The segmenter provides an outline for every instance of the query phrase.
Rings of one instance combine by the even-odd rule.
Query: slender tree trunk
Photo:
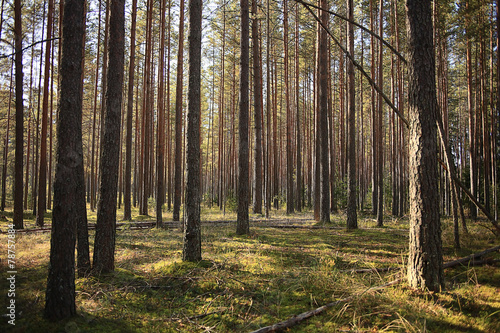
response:
[[[165,113],[164,92],[165,88],[164,75],[165,41],[166,15],[166,0],[162,0],[160,13],[161,17],[161,23],[160,28],[161,32],[160,37],[160,43],[159,62],[158,69],[159,73],[158,100],[157,104],[158,112],[157,148],[157,182],[156,205],[156,221],[157,227],[162,227],[163,223],[162,218],[162,208],[164,201],[165,194],[164,185],[164,168],[165,120]]]
[[[94,211],[96,206],[96,188],[97,184],[95,180],[96,158],[96,144],[98,144],[97,135],[97,109],[98,91],[98,87],[100,64],[100,54],[101,32],[101,6],[99,3],[98,24],[98,33],[97,52],[95,76],[94,89],[93,111],[92,124],[92,141],[91,156],[90,169],[91,167],[90,176],[90,207],[91,211]]]
[[[302,131],[300,120],[300,107],[299,84],[300,63],[299,58],[299,38],[300,40],[299,31],[299,5],[297,2],[295,13],[296,18],[295,21],[295,87],[296,109],[296,117],[295,121],[296,133],[295,131],[296,139],[296,188],[297,196],[296,207],[298,212],[301,212],[303,203],[302,176],[302,159],[301,150],[302,146],[301,141],[301,129]]]
[[[171,206],[172,200],[171,196],[172,190],[171,153],[171,132],[172,134],[171,127],[170,98],[170,72],[171,38],[171,9],[172,5],[171,0],[168,0],[168,21],[167,54],[167,101],[166,105],[167,111],[167,135],[166,139],[167,157],[166,156],[167,162],[166,174],[167,180],[167,207],[168,211],[171,211]]]
[[[371,93],[371,108],[372,142],[372,214],[377,215],[378,205],[378,174],[378,144],[377,146],[378,138],[378,134],[377,127],[378,123],[377,118],[378,120],[376,109],[376,97],[375,90],[372,86]],[[371,63],[371,76],[375,81],[375,55],[376,49],[375,38],[371,35],[370,47]],[[373,9],[373,0],[370,0],[370,27],[371,31],[375,31],[375,21]]]
[[[378,116],[377,118],[378,122],[377,126],[378,130],[377,143],[377,168],[378,174],[377,178],[378,184],[377,191],[378,189],[378,197],[377,201],[378,205],[377,212],[377,226],[382,227],[383,225],[384,203],[384,153],[383,140],[384,136],[383,125],[383,105],[382,95],[378,93]],[[383,72],[383,46],[381,41],[379,45],[378,74],[378,85],[381,90],[383,90],[384,77]],[[383,0],[380,0],[379,13],[379,36],[383,36]]]
[[[110,7],[110,18],[109,63],[107,75],[106,98],[106,110],[104,122],[104,134],[102,144],[100,163],[100,182],[99,191],[100,195],[98,204],[95,242],[94,249],[94,271],[98,274],[114,271],[114,259],[116,224],[116,207],[118,172],[121,114],[122,95],[124,68],[124,0],[111,0]]]
[[[83,1],[66,0],[64,5],[63,26],[62,60],[60,65],[61,77],[58,111],[58,121],[57,136],[58,136],[56,173],[54,187],[54,206],[52,223],[50,261],[46,293],[46,300],[44,314],[49,320],[59,320],[70,317],[76,314],[75,296],[75,242],[76,228],[81,220],[86,220],[83,147],[82,146],[82,103],[83,81],[82,71],[83,53],[83,38],[85,30],[85,6]]]
[[[248,133],[249,111],[249,7],[248,0],[240,0],[241,16],[241,32],[240,46],[241,50],[240,69],[240,89],[239,122],[239,155],[238,160],[239,164],[238,169],[238,199],[237,222],[236,234],[249,234],[249,214],[248,210],[249,202],[249,144]]]
[[[410,148],[412,152],[410,156],[410,233],[408,271],[408,280],[411,287],[428,289],[434,291],[440,291],[444,286],[442,258],[441,227],[440,223],[438,193],[435,185],[437,181],[437,135],[436,120],[438,115],[436,95],[435,74],[435,60],[433,47],[431,1],[427,0],[407,0],[407,12],[409,51],[409,62]]]
[[[131,31],[130,46],[129,74],[128,83],[127,107],[126,116],[126,151],[125,155],[124,194],[124,220],[131,220],[131,200],[132,158],[132,140],[133,130],[132,126],[133,116],[134,94],[135,63],[136,41],[136,28],[137,6],[137,0],[133,0],[132,5]]]
[[[173,221],[180,221],[181,192],[182,182],[182,117],[182,108],[183,74],[183,55],[184,33],[184,0],[180,0],[179,36],[179,41],[177,65],[177,75],[176,98],[175,108],[176,112],[175,133],[175,146],[174,193]]]
[[[46,210],[47,173],[47,137],[48,115],[50,69],[51,58],[50,60],[52,43],[50,40],[52,36],[52,25],[54,6],[54,1],[50,0],[48,6],[47,30],[44,69],[44,81],[43,96],[41,128],[40,157],[38,191],[38,203],[36,225],[42,227],[44,226],[44,218]]]
[[[14,206],[13,221],[15,229],[23,229],[23,166],[24,124],[23,89],[22,44],[22,25],[21,0],[14,0],[14,25],[15,47],[15,89],[16,121],[16,134],[15,157],[14,184]]]
[[[320,210],[320,222],[325,223],[330,223],[330,201],[329,174],[328,123],[328,66],[328,51],[327,32],[322,28],[320,28],[319,37],[318,41],[319,45],[318,71],[319,75],[319,98],[318,113],[320,137],[318,149],[320,150]],[[323,10],[320,14],[320,18],[324,26],[328,27],[328,14]],[[328,9],[328,0],[321,0],[321,8]]]
[[[357,201],[356,162],[356,156],[357,152],[355,139],[356,135],[355,92],[355,75],[353,62],[349,60],[347,64],[348,88],[348,169],[348,196],[347,219],[347,229],[357,229]],[[347,23],[349,53],[354,56],[354,31],[352,23]],[[354,5],[353,0],[347,0],[348,15],[350,20],[354,20]]]
[[[272,157],[271,144],[271,133],[272,129],[271,118],[271,96],[272,92],[271,85],[272,84],[271,77],[270,50],[272,46],[272,42],[270,38],[270,19],[269,15],[270,11],[270,0],[266,0],[267,11],[266,24],[266,39],[267,43],[266,52],[266,106],[267,128],[267,137],[266,148],[267,154],[265,154],[267,162],[266,173],[266,216],[268,219],[270,215],[272,192],[272,172],[272,162],[271,155]]]
[[[473,103],[473,83],[472,70],[473,72],[472,63],[472,52],[470,24],[470,14],[466,13],[466,50],[467,72],[467,93],[468,99],[469,121],[469,154],[470,160],[469,164],[470,168],[470,176],[471,192],[477,199],[477,173],[476,134],[475,113]],[[470,204],[470,214],[473,219],[477,218],[477,209],[474,204]],[[470,7],[469,6],[468,2],[466,2],[466,8]]]
[[[77,126],[74,131],[78,136],[75,140],[75,147],[81,150],[82,160],[82,166],[74,172],[78,172],[77,184],[82,194],[76,194],[78,201],[76,208],[77,246],[77,271],[78,277],[83,277],[90,273],[91,268],[87,213],[87,209],[85,199],[85,177],[83,150],[83,142],[82,126],[81,122],[82,116],[80,115]],[[82,52],[81,61],[81,82],[84,82],[85,64],[86,23],[87,6],[85,2],[83,19],[84,31],[80,52]],[[64,13],[64,1],[60,5],[60,13]],[[81,99],[83,99],[84,93],[83,88],[83,84],[80,84],[81,93]],[[59,54],[59,63],[62,63],[62,48]],[[83,102],[79,102],[80,104],[79,109],[81,114],[83,112],[82,107]],[[59,81],[62,85],[61,77]],[[57,117],[59,123],[59,113]]]
[[[292,117],[293,117],[290,105],[289,71],[288,39],[288,0],[283,0],[283,36],[284,40],[283,44],[284,50],[284,80],[285,88],[284,95],[285,93],[286,113],[286,158],[287,182],[286,200],[287,204],[286,209],[287,214],[290,214],[294,212],[294,195],[293,182],[294,174],[293,161],[292,132]]]
[[[188,4],[189,14],[189,30],[188,34],[189,60],[189,74],[187,128],[187,149],[186,153],[187,163],[187,168],[185,196],[184,240],[183,253],[183,261],[197,261],[201,260],[201,236],[200,213],[201,189],[200,156],[201,158],[200,145],[201,101],[201,55],[202,33],[202,0],[189,0]]]
[[[260,50],[259,21],[257,15],[257,0],[252,0],[252,14],[253,18],[252,23],[252,38],[253,64],[254,104],[255,141],[254,175],[254,200],[253,211],[257,214],[262,214],[262,181],[263,169],[262,156],[263,158],[262,149],[262,88],[261,71]]]
[[[12,93],[13,72],[14,66],[14,62],[12,61],[10,74],[9,93],[9,99],[7,117],[7,124],[5,137],[4,144],[3,156],[2,179],[2,185],[1,192],[2,190],[1,204],[0,211],[4,211],[6,203],[6,180],[7,176],[8,156],[9,135],[10,129],[10,125]],[[2,13],[3,11],[3,1],[2,3]]]

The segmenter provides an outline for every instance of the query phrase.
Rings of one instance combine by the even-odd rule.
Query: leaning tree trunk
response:
[[[436,124],[437,110],[435,75],[435,61],[433,45],[433,36],[430,0],[407,0],[407,16],[409,47],[409,95],[410,151],[409,173],[410,185],[409,191],[410,201],[410,239],[409,246],[408,279],[410,286],[437,291],[444,287],[442,255],[441,229],[438,202],[438,194],[436,186],[438,178],[437,170],[437,128]]]
[[[57,160],[54,187],[54,199],[49,270],[47,284],[44,316],[50,320],[58,320],[76,315],[75,297],[75,255],[76,229],[81,220],[86,220],[85,184],[84,179],[84,162],[82,140],[82,111],[83,79],[82,72],[83,52],[83,39],[85,28],[85,17],[84,2],[73,0],[65,0],[64,7],[62,42],[62,55],[60,67],[61,77],[58,108],[57,149]]]
[[[120,148],[120,134],[122,93],[124,70],[124,0],[111,0],[110,19],[109,62],[107,75],[106,100],[106,110],[104,122],[104,131],[99,169],[100,176],[99,197],[97,212],[97,219],[94,252],[94,270],[97,274],[110,272],[114,270],[114,259],[116,224],[116,212],[119,154]]]

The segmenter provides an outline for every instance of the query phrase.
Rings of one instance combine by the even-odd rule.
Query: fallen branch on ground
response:
[[[449,268],[454,267],[458,265],[465,264],[470,265],[470,264],[474,265],[479,263],[478,259],[487,254],[500,250],[500,245],[494,247],[465,257],[445,263],[443,264],[443,268]],[[485,264],[489,262],[486,260],[480,260]]]
[[[347,302],[366,293],[366,292],[378,290],[394,285],[402,281],[402,279],[398,279],[382,285],[370,288],[361,293],[352,295],[343,299],[332,302],[315,309],[299,314],[279,323],[264,327],[252,332],[253,333],[262,333],[273,332],[288,328],[293,326],[304,320],[321,313],[330,308],[342,303]]]

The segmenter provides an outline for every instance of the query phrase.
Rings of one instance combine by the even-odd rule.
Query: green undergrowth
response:
[[[274,219],[287,219],[291,225],[296,218],[304,228],[275,228],[261,216],[254,216],[250,236],[236,235],[234,223],[203,225],[203,260],[197,263],[182,262],[182,233],[178,228],[133,230],[126,228],[117,231],[116,254],[116,269],[113,274],[76,279],[77,316],[59,323],[50,323],[42,318],[49,256],[50,233],[16,234],[17,265],[16,290],[17,317],[15,328],[6,324],[8,318],[2,317],[0,331],[30,332],[249,332],[352,295],[351,300],[339,304],[289,330],[293,332],[379,331],[394,332],[500,332],[500,270],[497,266],[459,267],[446,270],[446,291],[436,294],[413,290],[404,282],[376,291],[368,289],[403,277],[408,246],[408,220],[387,218],[385,227],[377,228],[373,216],[360,216],[360,230],[345,231],[345,215],[332,215],[332,223],[324,228],[306,228],[316,225],[309,212],[293,216],[277,215]],[[443,241],[445,262],[497,245],[499,241],[480,224],[469,224],[470,235],[462,235],[462,250],[454,250],[451,221],[443,219]],[[396,267],[388,273],[352,273],[354,268]],[[208,221],[235,219],[233,215],[223,216],[213,209],[211,214],[203,217]],[[0,251],[7,254],[6,236],[2,233]],[[3,291],[8,287],[4,277],[0,282]],[[8,271],[2,259],[1,272]],[[92,251],[94,234],[91,230],[90,237]],[[8,297],[3,293],[3,309]],[[7,222],[2,222],[0,228],[4,230]],[[500,258],[497,252],[490,257]]]

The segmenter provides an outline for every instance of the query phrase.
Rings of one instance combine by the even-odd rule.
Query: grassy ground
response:
[[[404,270],[408,239],[407,220],[387,218],[386,227],[377,229],[372,216],[360,216],[360,230],[346,232],[344,215],[332,215],[332,228],[316,229],[299,228],[293,229],[273,228],[261,218],[251,225],[251,236],[236,236],[234,224],[214,224],[202,227],[204,260],[196,264],[181,262],[182,235],[179,229],[118,230],[117,234],[116,273],[107,276],[81,278],[76,281],[78,317],[59,323],[49,323],[42,318],[49,253],[50,233],[17,233],[16,238],[17,275],[16,284],[17,319],[15,328],[8,325],[6,316],[1,318],[0,331],[29,332],[249,332],[342,298],[357,294],[353,300],[330,309],[290,330],[296,332],[376,331],[431,332],[500,332],[500,270],[498,266],[462,267],[445,270],[447,289],[436,295],[410,289],[404,282],[378,291],[366,291],[372,286],[377,286],[401,277]],[[498,244],[499,240],[479,224],[470,224],[470,235],[462,235],[463,250],[453,250],[450,220],[443,219],[443,236],[445,261],[480,251]],[[374,273],[356,274],[345,271],[354,268],[387,267],[402,267],[402,271],[380,274]],[[234,214],[221,215],[219,211],[203,209],[203,220],[235,220]],[[314,225],[310,214],[286,216],[274,212],[273,219],[297,219],[301,224]],[[0,245],[2,277],[6,271],[7,235],[0,234]],[[0,280],[3,313],[7,305],[7,279]],[[0,222],[0,230],[5,231],[8,222]],[[90,223],[96,217],[89,212]],[[28,227],[33,225],[33,220],[27,220]],[[91,230],[91,251],[94,234]],[[171,215],[164,213],[167,220]]]

